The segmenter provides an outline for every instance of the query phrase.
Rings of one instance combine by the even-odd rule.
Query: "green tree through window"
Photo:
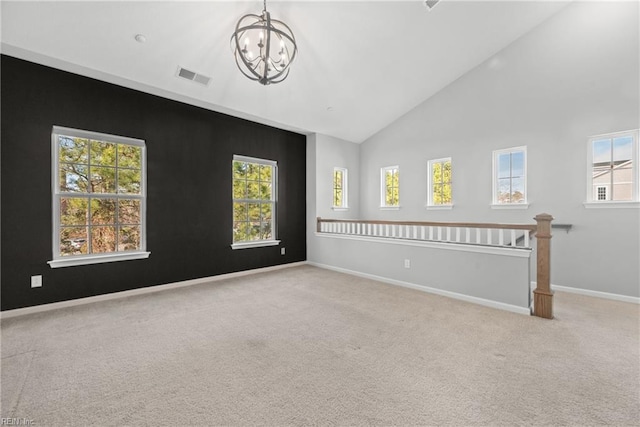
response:
[[[109,140],[109,135],[95,134],[89,132],[61,128],[57,133],[54,127],[53,139],[56,156],[57,185],[54,192],[54,214],[57,239],[54,243],[54,259],[86,255],[102,255],[123,252],[144,250],[143,228],[144,196],[143,181],[144,143],[137,139],[133,144]],[[112,137],[118,140],[129,140],[122,137]]]
[[[274,223],[276,183],[276,166],[275,162],[259,159],[253,159],[235,155],[232,166],[233,180],[233,244],[239,243],[275,240]]]

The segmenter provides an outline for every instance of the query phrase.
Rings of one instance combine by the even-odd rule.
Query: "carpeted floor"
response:
[[[1,417],[28,419],[38,426],[308,425],[640,425],[639,305],[560,293],[555,298],[556,319],[551,321],[502,311],[308,266],[304,266],[141,296],[2,320]]]

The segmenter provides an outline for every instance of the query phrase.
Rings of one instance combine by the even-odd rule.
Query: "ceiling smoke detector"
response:
[[[211,77],[191,71],[182,67],[178,67],[176,75],[178,77],[198,83],[207,87],[211,79]]]

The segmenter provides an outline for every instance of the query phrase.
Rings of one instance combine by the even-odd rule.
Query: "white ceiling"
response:
[[[268,1],[267,7],[273,18],[286,22],[292,29],[298,42],[299,55],[291,67],[289,78],[282,83],[265,87],[244,77],[236,67],[230,46],[230,36],[239,17],[247,13],[260,13],[263,1],[153,1],[131,2],[123,1],[39,2],[2,0],[1,5],[2,53],[70,71],[162,96],[302,133],[316,132],[355,142],[363,141],[514,41],[565,6],[567,1],[472,1],[442,0],[431,12],[425,8],[422,0],[386,1]],[[213,78],[207,87],[175,77],[178,65]],[[134,38],[138,33],[146,35],[146,43],[137,43]]]

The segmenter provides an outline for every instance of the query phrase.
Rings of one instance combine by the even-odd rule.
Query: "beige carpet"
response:
[[[640,425],[639,305],[556,293],[556,320],[551,321],[501,311],[311,267],[304,266],[253,276],[5,320],[2,324],[2,417],[26,418],[38,426],[309,425]]]

